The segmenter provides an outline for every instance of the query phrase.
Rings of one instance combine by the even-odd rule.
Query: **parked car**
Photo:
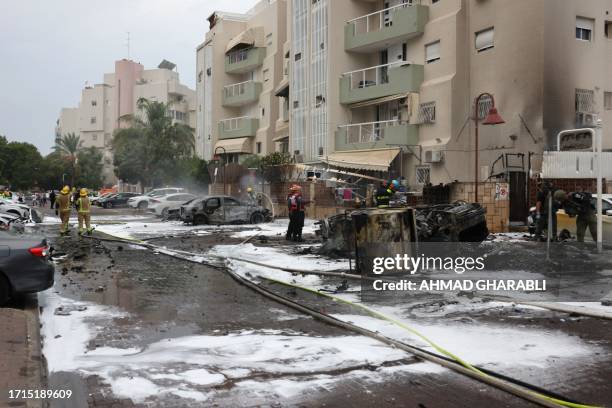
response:
[[[181,205],[182,205],[197,198],[195,195],[186,193],[179,193],[177,194],[172,194],[155,198],[151,198],[149,201],[149,207],[148,211],[153,213],[158,216],[160,216],[165,219],[169,217],[171,211],[180,210]]]
[[[107,209],[118,207],[123,207],[127,206],[128,200],[138,195],[138,193],[118,193],[105,198],[98,200],[98,205],[104,208],[109,208]]]
[[[242,202],[232,197],[224,196],[212,196],[194,200],[188,204],[181,206],[180,215],[182,221],[196,225],[207,224],[229,224],[244,223],[257,224],[272,221],[272,216],[270,210],[251,202]]]
[[[90,197],[90,203],[93,205],[99,205],[99,200],[104,199],[116,194],[118,193],[115,193],[110,192],[104,194],[92,197]]]
[[[143,209],[147,209],[150,203],[151,198],[156,198],[172,194],[182,193],[186,190],[182,188],[161,188],[159,189],[154,189],[143,195],[137,195],[131,198],[128,202],[128,206],[134,208]]]
[[[0,213],[0,230],[8,231],[12,231],[20,233],[23,233],[25,229],[25,225],[19,216],[13,214],[5,213]]]
[[[33,293],[45,290],[54,285],[54,267],[50,260],[50,248],[45,238],[31,235],[20,235],[10,232],[0,231],[0,306],[5,304],[12,297],[17,294]]]

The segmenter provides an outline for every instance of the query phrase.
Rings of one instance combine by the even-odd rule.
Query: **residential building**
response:
[[[115,71],[104,75],[103,83],[85,87],[82,91],[78,108],[65,108],[61,110],[56,129],[56,138],[69,133],[74,133],[80,136],[83,148],[95,147],[104,153],[104,178],[106,183],[115,183],[113,169],[112,142],[113,133],[116,129],[129,126],[129,122],[123,119],[130,116],[139,114],[137,103],[140,98],[169,104],[169,114],[175,121],[187,124],[195,129],[195,92],[182,84],[173,64],[165,60],[155,69],[145,70],[141,64],[127,59],[115,61]]]
[[[199,156],[208,160],[218,154],[225,155],[226,161],[239,161],[241,156],[255,154],[261,155],[275,151],[278,135],[288,138],[288,117],[285,131],[278,123],[280,108],[275,91],[283,80],[284,64],[283,51],[286,35],[286,0],[262,0],[244,14],[215,12],[208,19],[210,25],[204,41],[197,49],[197,110],[196,151]]]

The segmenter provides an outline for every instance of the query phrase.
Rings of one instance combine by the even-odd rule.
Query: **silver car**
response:
[[[184,222],[196,225],[207,224],[219,225],[222,224],[257,224],[272,221],[272,215],[270,211],[254,202],[250,201],[243,202],[228,196],[211,196],[194,200],[187,204],[181,207],[180,217]]]

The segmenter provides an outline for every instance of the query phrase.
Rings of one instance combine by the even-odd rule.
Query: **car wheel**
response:
[[[107,204],[106,202],[106,207],[107,209],[111,209],[113,206],[113,204],[109,202]]]
[[[138,209],[142,210],[147,209],[148,205],[148,202],[144,201],[140,201],[142,202],[138,203]]]
[[[7,303],[10,296],[10,289],[9,284],[5,277],[1,274],[0,275],[0,306],[2,306],[6,304]]]
[[[193,224],[196,225],[203,225],[207,224],[207,218],[203,215],[195,215],[194,217]]]
[[[165,219],[167,218],[169,214],[169,210],[168,208],[164,208],[161,213],[162,218]]]
[[[250,223],[253,224],[260,224],[265,222],[265,218],[263,214],[258,212],[255,213],[250,216]]]

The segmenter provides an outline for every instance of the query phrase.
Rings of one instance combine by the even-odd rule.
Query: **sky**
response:
[[[54,126],[62,107],[77,107],[84,83],[94,84],[102,82],[104,72],[113,72],[115,60],[128,57],[126,32],[130,32],[130,58],[145,65],[145,69],[155,68],[164,58],[175,63],[182,82],[195,89],[196,46],[202,42],[208,27],[207,17],[215,10],[245,12],[258,1],[250,0],[0,0],[0,7],[0,122],[0,133],[12,141],[24,141],[36,145],[43,155],[49,153],[54,142]]]

